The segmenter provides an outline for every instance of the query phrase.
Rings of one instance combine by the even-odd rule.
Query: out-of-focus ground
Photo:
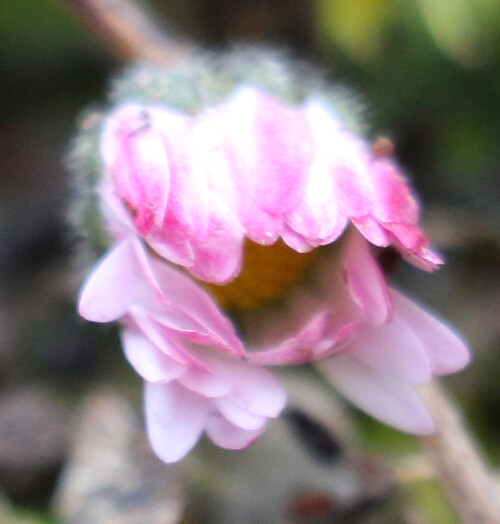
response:
[[[64,222],[71,188],[62,162],[79,112],[89,104],[103,102],[109,76],[124,65],[57,3],[46,0],[1,0],[0,15],[0,523],[46,523],[63,521],[78,524],[179,522],[223,522],[373,522],[444,523],[457,521],[413,440],[350,411],[348,415],[315,383],[304,389],[310,378],[289,377],[295,403],[324,423],[319,429],[299,411],[270,426],[268,434],[251,450],[233,454],[209,449],[206,445],[179,467],[167,468],[150,456],[140,425],[140,381],[123,362],[114,328],[86,324],[76,316],[74,301],[85,270],[73,259],[78,244]],[[150,6],[174,28],[203,46],[220,48],[235,42],[258,42],[289,48],[294,56],[316,62],[333,79],[351,88],[366,105],[370,136],[385,135],[394,138],[399,156],[425,205],[425,222],[431,237],[448,259],[448,265],[432,276],[402,265],[394,280],[458,326],[473,346],[476,358],[468,370],[445,381],[459,400],[490,464],[500,468],[500,357],[500,207],[500,3],[496,0],[302,0],[247,0],[157,0]]]

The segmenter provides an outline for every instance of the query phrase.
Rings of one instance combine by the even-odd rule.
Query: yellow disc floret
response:
[[[221,306],[226,309],[248,309],[258,307],[270,301],[281,298],[291,286],[304,275],[310,264],[316,257],[317,250],[307,253],[299,253],[293,250],[280,241],[271,246],[263,246],[247,240],[245,247],[243,267],[241,272],[236,279],[225,285],[207,284],[205,285],[216,298]]]

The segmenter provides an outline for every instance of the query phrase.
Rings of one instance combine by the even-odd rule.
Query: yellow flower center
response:
[[[249,309],[261,306],[268,302],[281,298],[293,284],[305,274],[311,263],[316,258],[318,250],[314,250],[308,253],[299,253],[293,250],[280,241],[271,246],[262,246],[248,240],[245,245],[243,268],[239,276],[234,280],[224,286],[208,283],[204,285],[216,298],[221,306],[226,309]]]

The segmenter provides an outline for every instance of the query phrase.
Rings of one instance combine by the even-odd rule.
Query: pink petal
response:
[[[386,247],[390,245],[391,241],[391,236],[389,232],[370,215],[352,218],[353,223],[361,234],[371,243],[380,247]]]
[[[281,232],[281,236],[283,240],[287,246],[299,253],[305,253],[309,252],[313,250],[315,246],[311,245],[303,236],[295,231],[289,226],[285,224]]]
[[[249,352],[248,356],[250,361],[255,364],[268,366],[271,365],[279,365],[298,364],[312,361],[323,356],[326,351],[330,352],[331,349],[339,343],[338,334],[342,343],[345,339],[344,333],[341,328],[333,337],[328,329],[331,321],[330,316],[330,311],[326,310],[318,313],[312,316],[301,329],[298,333],[276,345],[265,349]]]
[[[206,359],[215,373],[229,381],[232,386],[232,394],[233,398],[237,399],[240,406],[250,413],[267,417],[277,417],[285,405],[286,401],[286,394],[284,388],[271,372],[265,369],[240,361],[209,357]]]
[[[348,240],[348,243],[343,250],[344,263],[347,271],[347,277],[351,296],[362,309],[367,317],[368,321],[376,325],[380,325],[387,320],[391,312],[391,303],[386,281],[382,273],[370,251],[369,245],[360,235],[351,233]]]
[[[238,90],[223,110],[226,116],[226,125],[231,134],[229,138],[231,146],[237,156],[239,169],[236,175],[244,181],[244,189],[246,196],[254,201],[260,209],[273,215],[279,215],[291,208],[298,200],[303,192],[304,184],[312,159],[312,139],[307,119],[305,115],[290,108],[252,87],[245,87]]]
[[[258,430],[264,425],[267,419],[265,416],[255,414],[245,407],[246,402],[244,398],[241,402],[239,397],[234,399],[233,396],[226,396],[214,399],[214,404],[223,416],[231,423],[243,429],[250,430]]]
[[[188,277],[164,263],[153,260],[151,266],[163,296],[170,302],[182,313],[189,316],[198,326],[198,331],[208,334],[212,339],[217,341],[218,346],[236,355],[244,355],[243,345],[236,333],[232,324],[219,310],[212,298]]]
[[[147,240],[150,247],[162,258],[175,264],[183,266],[189,269],[195,264],[195,257],[193,248],[191,244],[185,236],[177,235],[176,231],[170,231],[162,235],[162,240],[158,241],[150,238]]]
[[[181,364],[187,364],[202,369],[206,369],[203,363],[199,361],[185,345],[181,340],[184,333],[177,334],[167,330],[161,324],[156,321],[154,317],[139,307],[133,305],[130,309],[129,314],[137,326],[150,341],[165,354],[176,361]]]
[[[260,244],[267,245],[272,244],[278,239],[283,227],[283,214],[297,203],[301,197],[312,158],[312,146],[308,123],[305,116],[282,104],[252,87],[246,87],[237,91],[227,104],[222,108],[226,133],[223,146],[231,167],[237,192],[237,211],[248,238]]]
[[[310,99],[304,107],[313,133],[315,149],[315,158],[324,165],[331,179],[331,184],[319,183],[316,191],[321,191],[321,184],[325,187],[326,195],[330,192],[334,195],[338,206],[338,216],[352,217],[365,216],[370,212],[371,196],[373,188],[373,180],[369,171],[370,156],[366,144],[346,130],[334,114],[323,103]]]
[[[452,373],[460,370],[469,364],[471,356],[470,352],[462,339],[445,323],[436,316],[430,314],[396,291],[391,289],[391,294],[393,299],[395,311],[413,330],[429,357],[434,373],[441,375]]]
[[[145,411],[147,432],[152,448],[161,460],[168,463],[176,462],[182,459],[196,444],[200,437],[207,419],[209,405],[209,401],[203,397],[187,389],[175,382],[164,384],[145,383]]]
[[[169,357],[163,352],[149,339],[142,333],[136,329],[125,327],[121,333],[121,339],[122,345],[126,358],[139,375],[149,382],[163,382],[165,383],[182,376],[187,370],[186,366]]]
[[[107,229],[113,238],[118,242],[136,234],[135,227],[130,214],[126,209],[123,203],[116,193],[116,189],[110,179],[105,179],[100,185],[97,191],[99,199],[100,211],[104,218]]]
[[[243,429],[231,423],[217,412],[209,416],[207,423],[206,432],[210,439],[218,446],[227,449],[237,450],[245,448],[254,443],[261,435],[265,429],[265,424],[258,429],[250,430]]]
[[[373,160],[371,167],[371,174],[374,179],[373,209],[372,213],[379,222],[386,223],[398,223],[417,224],[419,219],[419,205],[415,197],[412,192],[408,182],[399,170],[394,161],[387,158],[382,158]]]
[[[215,373],[210,368],[209,364],[205,363],[206,368],[202,369],[191,367],[189,371],[178,381],[187,388],[195,392],[208,398],[214,398],[223,396],[231,393],[232,385],[225,377],[221,377],[220,374]]]
[[[192,243],[195,255],[195,264],[190,270],[194,275],[203,280],[222,284],[234,279],[240,271],[243,249],[244,229],[238,217],[237,202],[237,194],[231,162],[223,147],[224,135],[227,132],[224,119],[219,111],[212,111],[200,116],[193,127],[190,136],[190,152],[188,163],[190,176],[198,192],[195,200],[191,199],[190,205],[207,205],[206,230],[194,236]],[[207,202],[199,204],[201,199]]]
[[[189,278],[166,263],[152,258],[138,241],[134,241],[133,246],[143,275],[137,290],[135,303],[137,310],[149,315],[156,321],[169,328],[183,334],[187,338],[198,343],[216,345],[232,353],[241,354],[244,350],[241,342],[234,332],[234,328],[230,322],[218,309],[211,297]]]
[[[133,105],[126,105],[121,107],[109,117],[104,131],[101,146],[102,154],[106,165],[114,181],[118,194],[132,211],[135,224],[142,236],[146,236],[163,222],[170,186],[170,173],[175,154],[171,147],[172,138],[177,137],[186,124],[186,118],[178,113],[169,111],[160,131],[155,116],[158,111],[153,108]],[[166,141],[165,133],[172,135]]]
[[[243,231],[238,220],[222,213],[214,214],[209,217],[209,232],[200,244],[193,245],[195,260],[194,265],[189,271],[200,280],[221,284],[227,283],[234,279],[241,271],[243,252]]]
[[[410,328],[396,314],[389,322],[381,326],[374,327],[368,326],[359,329],[351,343],[349,354],[372,368],[388,375],[392,375],[398,380],[415,384],[422,384],[428,382],[432,379],[432,370],[428,355],[417,337]]]
[[[331,243],[341,234],[347,223],[347,217],[340,213],[333,176],[331,176],[328,155],[326,149],[317,148],[313,162],[309,171],[302,197],[297,204],[286,213],[285,218],[288,225],[297,233],[312,243],[318,245]]]
[[[426,271],[433,271],[443,264],[444,260],[441,256],[429,249],[429,242],[421,230],[418,226],[407,226],[401,225],[397,227],[390,224],[386,225],[387,230],[391,232],[392,239],[392,243],[401,254],[403,258],[417,267]]]
[[[408,384],[378,370],[371,368],[352,358],[347,354],[341,354],[321,363],[320,368],[331,382],[336,389],[361,409],[379,420],[400,430],[417,434],[429,434],[435,432],[435,425],[422,400]]]
[[[137,264],[131,240],[129,239],[117,245],[99,261],[97,265],[84,284],[80,293],[78,304],[78,310],[80,315],[88,320],[102,323],[116,320],[125,314],[135,294],[135,282],[137,278]]]

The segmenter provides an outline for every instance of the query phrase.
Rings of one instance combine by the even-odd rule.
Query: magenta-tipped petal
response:
[[[141,235],[146,236],[154,232],[156,228],[162,224],[167,205],[170,187],[170,178],[176,153],[174,149],[169,150],[167,145],[174,137],[178,139],[186,124],[186,118],[179,113],[172,111],[159,110],[151,107],[139,106],[130,104],[121,107],[108,118],[103,135],[101,146],[103,158],[113,180],[118,194],[126,203],[128,208],[132,211],[135,224]],[[156,114],[167,112],[169,117],[162,119],[161,128],[158,124]],[[170,140],[164,140],[166,135]]]
[[[208,416],[209,400],[185,388],[176,382],[165,384],[159,384],[145,383],[145,412],[147,432],[152,448],[161,460],[168,463],[176,462],[182,459],[197,443],[201,435]]]

